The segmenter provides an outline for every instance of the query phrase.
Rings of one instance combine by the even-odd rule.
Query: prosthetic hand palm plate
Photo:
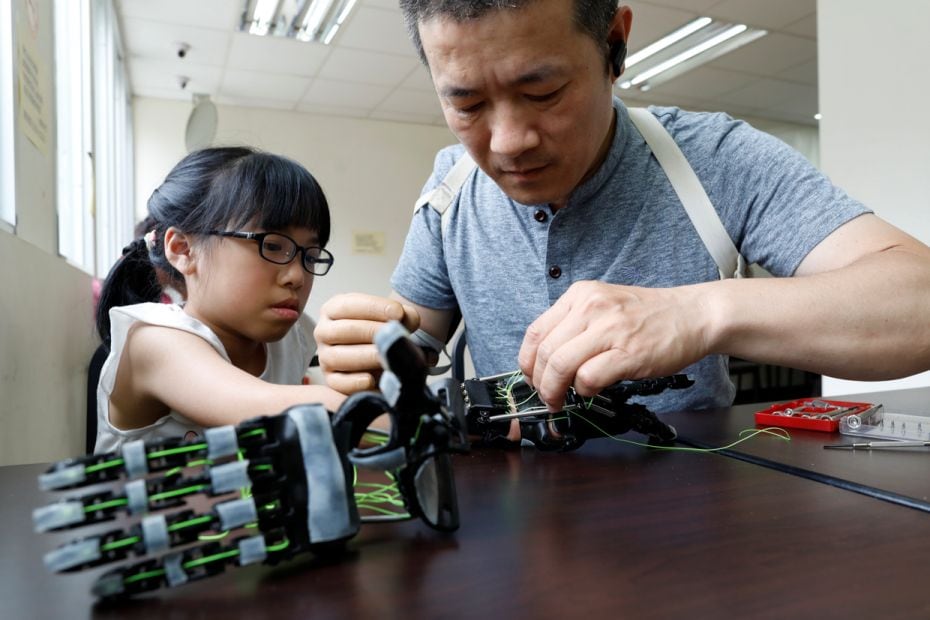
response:
[[[532,443],[539,449],[565,451],[577,449],[589,438],[619,435],[631,431],[646,435],[653,443],[670,444],[677,436],[675,429],[661,420],[642,404],[628,402],[631,397],[659,394],[667,389],[683,389],[692,386],[694,381],[685,375],[674,375],[650,379],[618,382],[590,398],[581,397],[573,388],[568,388],[562,412],[550,413],[533,388],[526,383],[521,373],[514,372],[466,381],[461,385],[467,410],[466,418],[469,432],[482,438],[485,443],[513,445],[507,438],[512,419],[519,419],[521,438]]]
[[[458,512],[449,452],[467,451],[463,399],[450,382],[427,388],[425,361],[403,327],[396,323],[383,327],[376,340],[385,368],[382,380],[383,394],[365,393],[350,397],[332,418],[322,405],[299,405],[275,416],[258,417],[241,424],[208,429],[202,442],[177,439],[127,442],[121,452],[81,457],[54,463],[38,480],[45,491],[75,491],[73,495],[33,511],[36,532],[71,529],[107,522],[128,514],[129,525],[72,541],[45,555],[45,565],[53,572],[69,572],[125,560],[131,556],[143,559],[104,573],[94,584],[94,594],[103,598],[121,597],[185,583],[222,573],[228,565],[272,564],[308,551],[323,553],[338,550],[359,530],[361,519],[353,495],[354,465],[387,471],[395,481],[408,514],[439,530],[450,531],[458,528]],[[381,413],[389,414],[392,424],[388,441],[374,448],[359,448],[366,427]],[[212,503],[204,513],[187,508],[185,500],[199,496]],[[85,494],[76,493],[85,487],[95,487]]]

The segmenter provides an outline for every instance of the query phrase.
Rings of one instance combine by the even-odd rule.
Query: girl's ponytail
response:
[[[96,312],[96,325],[98,333],[105,344],[110,345],[110,324],[109,311],[111,307],[128,305],[145,302],[158,302],[163,292],[149,254],[149,249],[144,238],[140,236],[124,248],[122,256],[111,269],[103,284]]]

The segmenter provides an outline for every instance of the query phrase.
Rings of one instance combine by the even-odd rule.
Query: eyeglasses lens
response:
[[[284,264],[290,261],[296,251],[296,244],[288,238],[279,235],[269,234],[264,237],[261,246],[261,250],[264,257],[269,260],[280,264]]]

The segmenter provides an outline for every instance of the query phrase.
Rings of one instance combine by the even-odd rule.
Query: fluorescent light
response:
[[[747,30],[747,25],[740,24],[732,27],[692,48],[687,50],[668,60],[634,77],[631,81],[632,85],[635,86],[640,84],[655,76],[704,52]]]
[[[705,27],[711,23],[712,19],[708,17],[700,17],[649,45],[635,53],[630,55],[625,61],[625,65],[627,69],[650,57],[663,50],[684,38]]]
[[[330,43],[356,4],[356,0],[244,0],[245,6],[240,27],[242,31],[261,36],[282,36],[308,42]]]
[[[330,28],[323,41],[324,45],[328,45],[331,41],[340,28],[340,24],[334,23]]]
[[[331,2],[324,0],[310,0],[309,8],[300,28],[307,37],[310,37],[306,40],[311,40],[320,28],[325,19],[327,14],[331,8]]]
[[[250,20],[249,33],[259,35],[267,35],[273,24],[275,15],[278,9],[279,0],[257,0]]]
[[[348,16],[355,4],[357,0],[348,0],[343,9],[340,13],[336,21],[336,25],[341,25]]]
[[[715,21],[702,17],[691,22],[631,55],[638,70],[630,72],[630,77],[619,83],[618,88],[627,89],[637,87],[642,91],[646,91],[697,67],[766,35],[768,31],[751,28],[744,24],[733,24]],[[626,65],[628,71],[631,65],[629,60]]]
[[[822,115],[821,113],[817,113],[814,115],[814,119],[819,121],[820,120],[822,119]]]

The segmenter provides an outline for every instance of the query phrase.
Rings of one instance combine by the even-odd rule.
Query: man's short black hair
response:
[[[535,0],[400,0],[399,4],[402,11],[407,29],[422,62],[427,64],[417,24],[435,17],[447,17],[459,22],[479,18],[491,11],[509,9],[520,9],[532,4]],[[611,22],[618,8],[618,0],[573,0],[575,5],[574,21],[581,32],[591,37],[607,53],[608,48],[607,37]]]

